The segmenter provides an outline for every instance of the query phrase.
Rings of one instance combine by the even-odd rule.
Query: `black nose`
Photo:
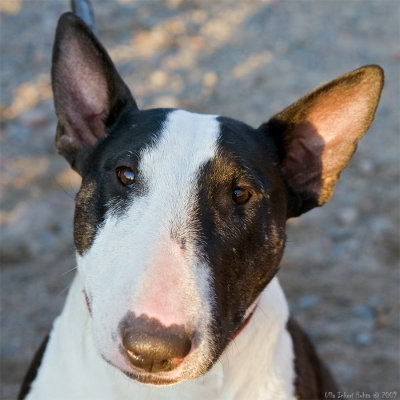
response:
[[[142,314],[139,318],[135,314],[130,312],[120,323],[119,329],[122,340],[123,351],[131,363],[138,368],[150,372],[155,372],[168,371],[176,368],[190,351],[192,344],[191,338],[183,325],[173,325],[166,327],[156,319]]]

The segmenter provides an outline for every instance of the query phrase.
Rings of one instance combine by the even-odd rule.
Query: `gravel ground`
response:
[[[399,184],[400,4],[397,0],[333,1],[168,0],[164,2],[152,0],[94,0],[99,34],[142,107],[177,106],[199,112],[224,114],[257,125],[316,86],[364,64],[378,63],[386,70],[386,84],[375,121],[342,179],[330,203],[296,220],[289,221],[287,250],[280,275],[293,312],[311,336],[347,393],[355,398],[357,391],[371,395],[400,390],[399,349]],[[51,48],[57,17],[69,7],[65,0],[0,0],[1,192],[1,399],[13,399],[32,354],[61,308],[74,271],[74,260],[71,229],[74,196],[79,186],[79,179],[53,150],[55,123],[49,79]]]

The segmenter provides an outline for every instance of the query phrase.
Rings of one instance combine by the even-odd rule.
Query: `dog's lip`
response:
[[[144,372],[131,365],[127,369],[119,367],[106,357],[102,354],[102,358],[109,364],[114,367],[118,369],[129,378],[145,384],[150,384],[160,386],[165,386],[175,384],[182,381],[181,376],[174,377],[168,376],[175,372],[176,374],[176,370],[170,371],[163,373],[152,373]]]
[[[130,378],[142,383],[156,385],[160,386],[165,385],[171,385],[182,381],[181,374],[176,370],[165,372],[159,372],[155,373],[149,372],[145,372],[141,371],[134,366],[130,366],[129,370],[121,369],[122,372]]]
[[[164,386],[176,384],[182,380],[178,376],[177,378],[173,378],[159,374],[139,372],[136,368],[131,368],[129,371],[121,370],[125,375],[132,379],[145,384],[149,384],[159,386]]]

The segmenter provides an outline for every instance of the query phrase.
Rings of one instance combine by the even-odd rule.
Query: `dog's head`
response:
[[[380,67],[368,66],[345,75],[314,91],[255,129],[239,121],[214,115],[202,115],[174,109],[140,110],[106,52],[88,27],[76,16],[67,12],[59,21],[54,48],[52,78],[56,112],[59,120],[55,145],[82,177],[82,185],[76,200],[74,235],[78,258],[78,272],[82,277],[96,345],[103,358],[126,374],[140,381],[156,384],[168,384],[198,377],[208,371],[249,317],[260,294],[276,273],[284,249],[286,220],[325,203],[330,198],[335,183],[373,119],[383,83],[383,75]]]

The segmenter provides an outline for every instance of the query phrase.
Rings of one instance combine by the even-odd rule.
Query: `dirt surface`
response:
[[[350,398],[357,398],[357,391],[371,396],[400,390],[399,357],[399,160],[400,4],[397,0],[367,1],[300,1],[168,0],[164,2],[149,0],[95,0],[95,9],[99,34],[142,107],[177,106],[199,112],[227,115],[257,126],[282,108],[317,86],[364,64],[378,63],[386,70],[386,84],[375,121],[338,186],[330,204],[288,223],[288,244],[280,275],[293,312],[314,340],[322,357],[327,361]],[[52,104],[49,75],[53,36],[58,16],[69,7],[66,0],[0,0],[1,158],[0,180],[1,184],[1,399],[13,399],[29,361],[55,316],[60,312],[75,267],[71,225],[74,195],[79,185],[79,179],[52,149],[56,123]]]

